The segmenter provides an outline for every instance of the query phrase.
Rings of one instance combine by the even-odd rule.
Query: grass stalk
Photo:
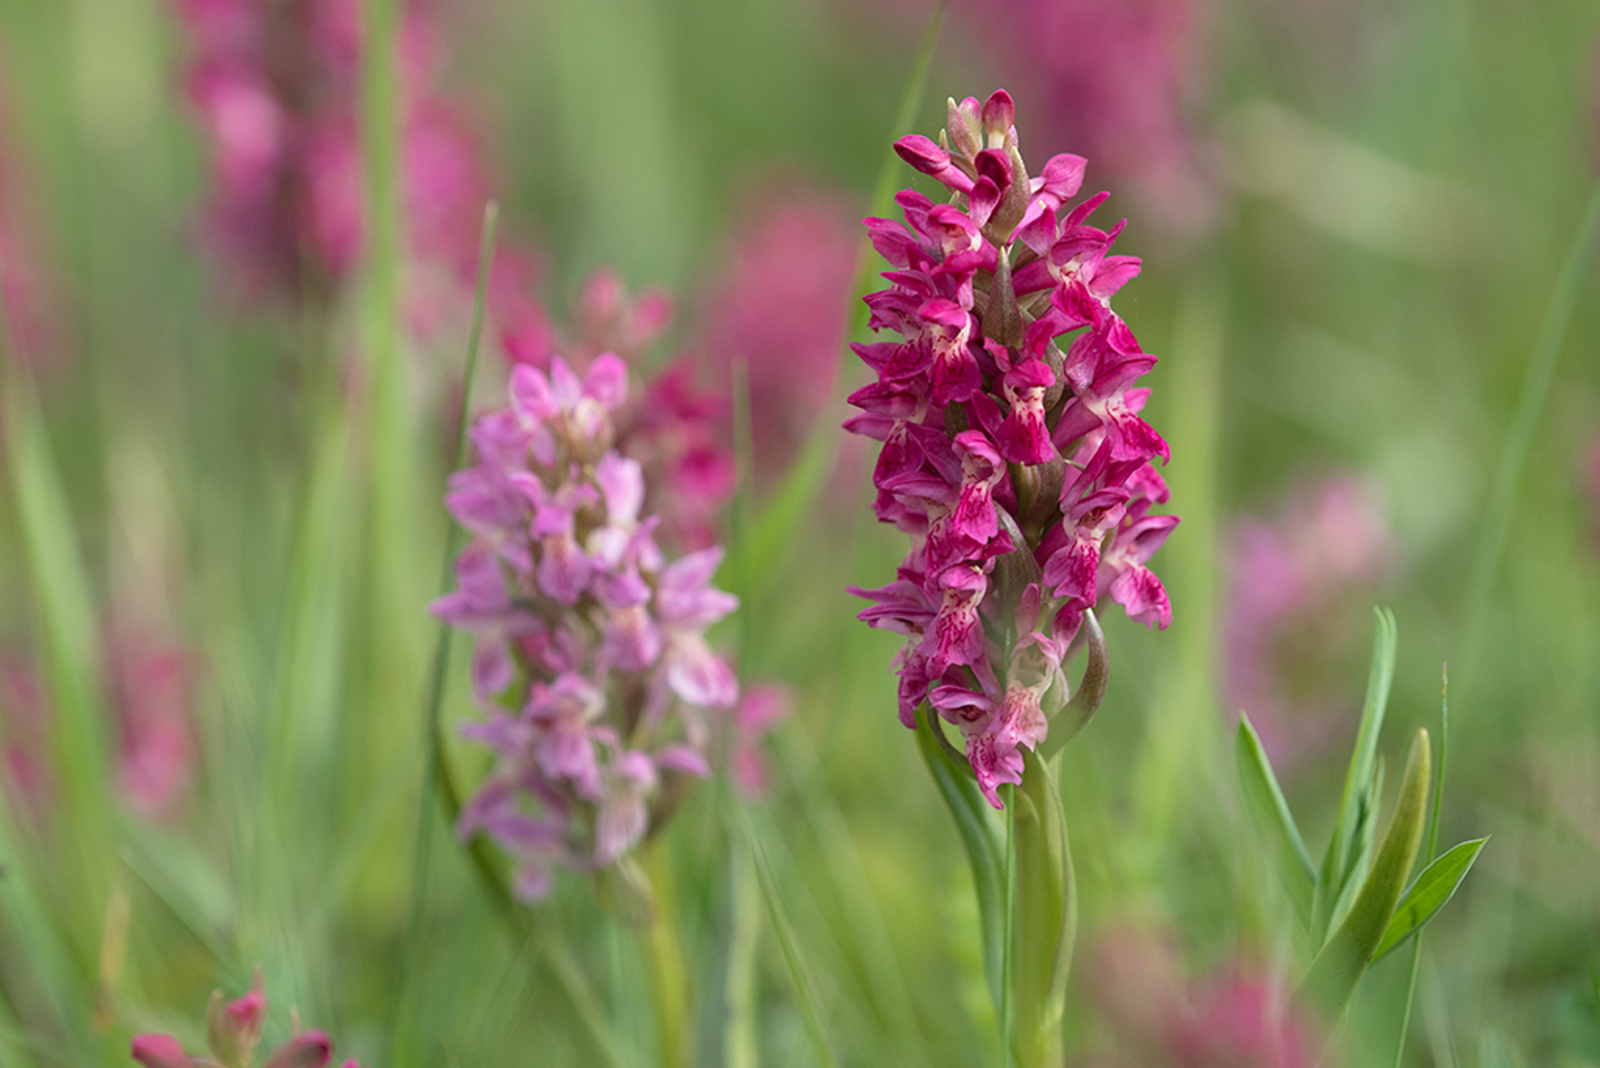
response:
[[[1426,869],[1436,857],[1442,799],[1445,783],[1449,737],[1448,692],[1448,677],[1446,665],[1442,679],[1439,771],[1435,787],[1425,855],[1418,867],[1419,872]],[[1409,1026],[1415,999],[1425,930],[1418,930],[1413,937],[1404,1007],[1395,1049],[1394,1068],[1398,1068],[1402,1065]]]
[[[442,753],[442,706],[448,674],[453,631],[448,623],[440,621],[430,667],[427,701],[423,717],[423,786],[419,798],[411,883],[411,906],[401,984],[401,995],[397,1000],[390,1064],[403,1068],[413,1063],[420,991],[427,876],[429,870],[437,794],[434,784],[440,773]],[[495,245],[499,206],[492,200],[485,207],[481,232],[476,284],[462,379],[453,453],[456,471],[465,465],[468,426],[486,296]],[[448,523],[439,588],[442,594],[452,585],[454,559],[460,540],[460,528],[452,521]]]
[[[1516,515],[1517,496],[1564,342],[1571,316],[1582,289],[1600,225],[1600,181],[1595,182],[1560,269],[1527,364],[1512,417],[1494,475],[1470,575],[1465,614],[1467,622],[1461,657],[1467,674],[1469,700],[1487,630],[1493,585]]]

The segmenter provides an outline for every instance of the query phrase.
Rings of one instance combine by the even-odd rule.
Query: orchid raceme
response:
[[[717,545],[671,560],[657,543],[661,519],[641,512],[646,497],[645,468],[616,446],[627,439],[628,369],[617,355],[602,352],[580,377],[560,356],[551,359],[549,374],[523,363],[512,369],[509,406],[483,415],[471,431],[479,462],[453,476],[445,503],[474,537],[456,561],[457,589],[433,604],[434,614],[477,636],[471,674],[475,695],[490,715],[464,732],[496,753],[498,765],[460,815],[458,830],[463,837],[484,830],[517,859],[519,895],[536,900],[549,890],[553,865],[594,873],[614,864],[669,815],[691,779],[708,775],[707,744],[740,697],[733,670],[707,644],[704,630],[737,607],[737,599],[710,584],[723,552]]]
[[[909,727],[924,699],[964,734],[968,759],[989,802],[999,808],[998,785],[1022,781],[1022,747],[1035,748],[1046,739],[1049,713],[1068,697],[1062,665],[1074,648],[1085,612],[1108,595],[1140,622],[1165,628],[1172,618],[1167,594],[1147,563],[1179,520],[1150,510],[1168,499],[1166,486],[1150,461],[1168,456],[1167,444],[1139,415],[1149,391],[1134,384],[1155,362],[1109,305],[1112,296],[1139,271],[1139,259],[1109,253],[1123,223],[1103,231],[1087,221],[1108,195],[1099,193],[1069,207],[1083,181],[1085,159],[1057,154],[1030,178],[1018,147],[1012,99],[1001,89],[985,101],[951,102],[945,139],[909,136],[895,145],[901,157],[951,191],[943,204],[909,188],[896,197],[906,220],[866,219],[874,246],[890,263],[889,288],[867,296],[873,330],[897,333],[902,339],[853,346],[878,379],[849,398],[862,411],[845,428],[884,442],[874,472],[877,517],[913,535],[914,544],[893,582],[876,590],[852,590],[873,602],[859,618],[909,637],[898,663],[900,718]]]

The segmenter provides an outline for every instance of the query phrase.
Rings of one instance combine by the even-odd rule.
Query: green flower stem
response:
[[[639,932],[644,955],[657,1039],[659,1068],[686,1068],[692,1061],[689,1045],[692,1032],[690,1011],[688,978],[676,922],[677,908],[669,857],[659,842],[651,841],[641,848],[641,857],[651,886],[654,909],[649,924]]]

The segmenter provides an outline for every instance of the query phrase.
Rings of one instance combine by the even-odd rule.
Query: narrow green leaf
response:
[[[935,735],[940,728],[932,719],[932,709],[925,702],[917,711],[917,737],[920,750],[939,791],[953,817],[971,865],[979,911],[986,977],[996,1008],[996,1019],[1004,1020],[1001,992],[1005,933],[1005,843],[999,827],[999,821],[974,780],[969,766],[951,753],[948,743]]]
[[[1309,929],[1316,873],[1302,838],[1258,737],[1246,715],[1241,715],[1236,741],[1236,753],[1241,789],[1247,811],[1264,843],[1303,928]]]
[[[1385,779],[1386,764],[1381,754],[1374,763],[1369,785],[1358,807],[1358,818],[1346,868],[1335,884],[1338,893],[1327,916],[1327,928],[1336,928],[1345,918],[1363,886],[1371,865],[1375,846]]]
[[[1054,768],[1031,752],[1023,749],[1024,767],[1022,786],[1011,793],[1014,807],[1015,897],[1011,965],[1013,974],[1012,993],[1011,1050],[1022,1068],[1040,1068],[1061,1063],[1061,1026],[1076,920],[1073,878],[1064,812],[1054,784]]]
[[[1402,898],[1372,959],[1376,962],[1422,928],[1452,897],[1470,870],[1487,839],[1486,837],[1461,843],[1445,853],[1425,868]]]
[[[1425,824],[1431,760],[1427,730],[1419,729],[1411,747],[1394,817],[1370,872],[1348,916],[1316,958],[1300,989],[1335,1015],[1341,1013],[1369,964],[1393,916],[1421,843]]]
[[[814,1056],[824,1068],[837,1068],[838,1060],[824,1023],[826,1018],[800,941],[797,937],[784,907],[770,863],[760,841],[749,826],[748,817],[741,812],[737,822],[753,858],[761,892],[772,928],[778,939],[780,949],[803,1019]]]
[[[71,890],[59,904],[72,914],[73,950],[85,981],[94,976],[96,939],[102,917],[113,834],[110,818],[107,723],[97,683],[101,676],[93,603],[63,485],[56,468],[40,410],[30,385],[6,365],[6,353],[0,351],[4,408],[0,415],[31,595],[42,664],[52,710],[49,738],[54,769],[62,788],[60,810],[55,815],[48,848],[66,876],[60,883]]]
[[[1386,710],[1396,656],[1397,632],[1394,616],[1386,609],[1376,608],[1376,626],[1368,686],[1358,733],[1342,794],[1338,822],[1321,867],[1314,900],[1312,931],[1313,944],[1323,939],[1333,924],[1335,906],[1340,899],[1352,868],[1353,847],[1362,813],[1362,804],[1371,782],[1378,740]]]

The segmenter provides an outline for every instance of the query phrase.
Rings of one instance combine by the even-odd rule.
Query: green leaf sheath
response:
[[[1015,905],[1012,955],[1013,983],[1011,1048],[1021,1068],[1061,1064],[1061,1028],[1076,921],[1073,878],[1064,812],[1054,781],[1054,765],[1023,749],[1025,765],[1021,787],[1014,792]]]
[[[1245,807],[1270,856],[1302,926],[1309,927],[1316,880],[1316,871],[1259,739],[1247,716],[1242,715],[1236,735],[1236,751],[1239,777]]]
[[[1450,900],[1465,878],[1487,840],[1487,836],[1458,844],[1427,866],[1403,896],[1372,959],[1375,963],[1422,928]]]
[[[1300,989],[1335,1015],[1341,1013],[1379,946],[1390,923],[1421,845],[1425,822],[1431,763],[1428,732],[1419,728],[1409,754],[1395,814],[1367,879],[1345,920],[1319,953]]]
[[[1001,976],[1005,922],[1005,845],[995,813],[984,798],[967,766],[951,754],[950,747],[934,733],[940,729],[927,702],[917,711],[917,739],[924,760],[956,824],[971,865],[980,919],[986,978],[996,1007],[997,1019],[1004,1018],[1000,1006]]]

